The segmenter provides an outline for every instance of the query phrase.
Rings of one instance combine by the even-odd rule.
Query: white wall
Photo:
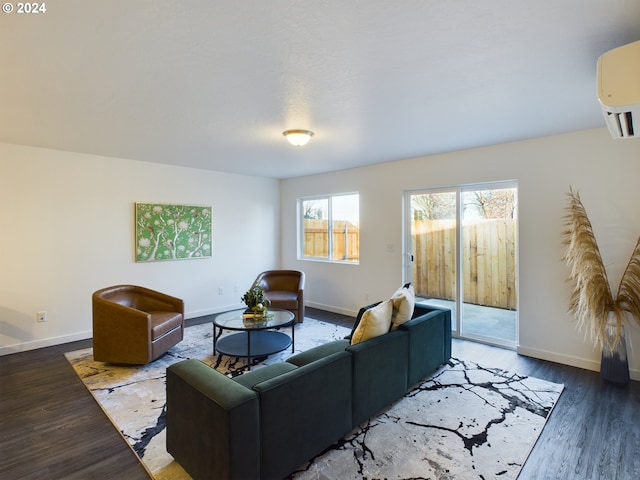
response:
[[[518,180],[519,189],[519,353],[594,370],[599,369],[599,354],[575,327],[574,321],[567,313],[569,286],[566,282],[567,270],[561,259],[563,252],[561,237],[566,196],[569,186],[579,189],[597,237],[614,292],[640,233],[640,187],[640,140],[612,140],[605,128],[401,161],[327,174],[284,180],[281,187],[281,255],[283,268],[299,268],[307,273],[305,298],[309,305],[351,314],[368,301],[388,298],[402,282],[402,207],[403,191],[407,190],[504,180]],[[296,199],[302,196],[347,192],[360,191],[361,260],[358,266],[304,261],[296,259]],[[633,378],[640,379],[640,328],[633,326],[628,345]]]
[[[0,143],[0,354],[4,354],[91,337],[91,293],[103,287],[123,283],[138,284],[184,298],[187,318],[226,310],[241,304],[240,297],[250,286],[258,271],[279,266],[279,181],[268,179],[21,146]],[[134,262],[134,202],[178,203],[211,205],[213,209],[213,258],[165,262],[139,263]],[[47,323],[35,323],[36,311],[47,311]]]

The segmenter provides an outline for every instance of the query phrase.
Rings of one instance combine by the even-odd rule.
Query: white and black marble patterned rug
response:
[[[404,398],[358,428],[293,474],[292,478],[303,480],[390,479],[511,479],[516,478],[562,390],[562,385],[480,366],[474,363],[454,359],[408,393]],[[91,348],[67,353],[66,357],[99,404],[156,479],[189,479],[187,475],[165,450],[165,378],[167,366],[187,358],[196,358],[231,376],[242,374],[246,369],[245,361],[212,353],[212,324],[187,327],[184,340],[155,362],[141,367],[117,366],[94,361]],[[325,342],[344,337],[349,332],[346,328],[308,318],[296,327],[295,352],[302,351]],[[291,348],[272,356],[253,368],[280,361],[291,355]]]
[[[516,478],[541,432],[564,386],[534,378],[480,366],[473,362],[453,359],[408,393],[404,398],[358,428],[293,475],[296,480],[397,479],[429,479],[434,480],[465,479],[512,479]]]

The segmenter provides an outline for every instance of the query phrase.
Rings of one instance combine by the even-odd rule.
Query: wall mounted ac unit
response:
[[[602,108],[609,131],[614,138],[629,138],[640,137],[640,40],[614,49],[603,54],[598,58],[597,67],[597,86],[598,98]]]

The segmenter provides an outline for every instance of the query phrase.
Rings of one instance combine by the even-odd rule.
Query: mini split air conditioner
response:
[[[609,131],[614,138],[629,138],[640,137],[640,40],[614,49],[603,54],[598,58],[597,67],[597,86],[598,98],[602,108]]]

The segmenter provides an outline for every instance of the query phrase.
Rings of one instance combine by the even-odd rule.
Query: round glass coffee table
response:
[[[213,348],[214,352],[237,357],[247,357],[248,369],[251,369],[251,359],[258,357],[264,357],[282,351],[291,346],[294,352],[294,315],[291,311],[273,308],[268,310],[267,318],[244,318],[245,309],[227,312],[217,315],[213,322]],[[275,330],[291,326],[291,336]],[[224,330],[237,331],[237,332],[220,338]]]

